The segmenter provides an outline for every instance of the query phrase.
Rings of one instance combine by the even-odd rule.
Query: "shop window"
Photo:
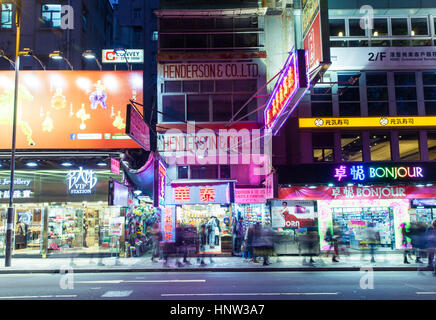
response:
[[[371,31],[373,31],[373,36],[377,37],[378,36],[387,36],[388,34],[388,28],[387,19],[383,18],[377,18],[373,20],[373,26],[375,28]]]
[[[223,95],[213,95],[212,97],[213,109],[213,121],[228,121],[231,119],[232,115],[232,100],[230,95],[225,95],[221,94]]]
[[[397,87],[395,88],[396,100],[399,101],[416,100],[417,98],[416,88],[414,87]]]
[[[219,166],[220,172],[220,179],[230,179],[231,177],[231,172],[230,165],[221,165]]]
[[[210,80],[205,80],[207,81],[200,81],[200,89],[202,93],[210,92],[214,92],[214,81]]]
[[[213,38],[213,48],[232,48],[234,47],[233,42],[233,35],[231,34],[220,34],[218,35],[214,35]]]
[[[349,47],[368,47],[368,42],[369,44],[368,40],[355,40],[353,41],[348,41]]]
[[[366,85],[369,86],[387,86],[387,74],[382,72],[371,73],[369,72],[367,73],[366,74]]]
[[[257,80],[253,79],[252,80],[248,79],[250,80],[233,80],[233,92],[249,92],[254,94],[258,89],[257,86]]]
[[[399,132],[399,145],[400,159],[406,161],[413,161],[420,160],[419,136],[418,132]]]
[[[209,95],[187,95],[187,121],[209,121],[210,116],[209,115]]]
[[[160,47],[163,49],[180,48],[184,48],[184,37],[180,35],[166,34],[161,33],[160,42]]]
[[[198,93],[199,91],[199,81],[183,81],[183,92],[187,93],[189,92],[193,92]]]
[[[208,48],[208,35],[204,34],[191,34],[186,36],[186,48]]]
[[[233,90],[232,85],[232,81],[230,80],[217,80],[215,86],[216,84],[216,92],[232,92]]]
[[[429,160],[431,161],[435,161],[436,159],[436,132],[427,132],[427,138],[428,148]]]
[[[390,137],[389,133],[370,133],[370,149],[371,161],[391,161],[391,150]]]
[[[2,5],[1,3],[0,20],[0,28],[3,29],[12,29],[13,21],[12,22],[13,11],[13,7],[12,3],[3,3]]]
[[[436,86],[434,87],[424,87],[424,99],[427,100],[436,100]]]
[[[411,35],[413,36],[417,35],[416,36],[428,35],[429,34],[428,29],[428,23],[427,18],[411,18]]]
[[[407,18],[392,18],[391,21],[392,35],[395,36],[405,36],[409,35],[408,27]]]
[[[61,24],[61,7],[63,7],[59,4],[44,4],[43,6],[42,4],[41,15],[41,23],[42,27],[49,28],[60,28]]]
[[[391,45],[390,40],[376,40],[374,41],[375,40],[371,41],[371,46],[374,47],[389,47]]]
[[[385,87],[375,88],[377,87],[371,87],[367,88],[367,97],[368,101],[388,101],[388,95],[387,88]]]
[[[339,115],[342,117],[359,116],[361,115],[360,104],[361,103],[339,103]]]
[[[311,99],[312,103],[311,106],[312,112],[312,116],[316,117],[319,116],[332,116],[333,111],[332,110],[332,93],[330,87],[314,87],[312,90]]]
[[[243,33],[241,34],[235,34],[235,47],[257,47],[258,45],[258,34],[256,33]]]
[[[396,87],[397,85],[402,86],[412,86],[416,85],[415,73],[413,72],[400,72],[394,74],[395,83]]]
[[[185,95],[166,95],[162,97],[163,122],[181,122],[185,121]]]
[[[349,19],[349,30],[350,36],[365,36],[365,29],[362,29],[360,25],[361,19]]]
[[[395,47],[406,47],[411,45],[410,41],[408,40],[392,40],[392,46]]]
[[[242,120],[249,121],[256,121],[257,119],[257,112],[253,112],[257,107],[257,100],[256,98],[252,98],[247,104],[247,102],[251,97],[253,95],[248,94],[244,95],[239,95],[235,94],[234,96],[233,94],[233,114],[239,113],[238,114],[236,118],[237,119],[238,119],[250,113],[253,113],[247,117],[246,117]],[[241,107],[245,105],[245,106],[242,110]]]
[[[362,142],[361,137],[359,134],[347,133],[342,133],[341,136],[341,149],[342,161],[362,161]]]
[[[312,133],[312,142],[313,158],[314,162],[320,162],[333,161],[334,138],[333,133]]]
[[[424,97],[425,103],[426,115],[436,115],[436,72],[423,72],[422,75],[423,79],[424,91]]]
[[[177,167],[178,179],[188,179],[189,177],[189,167],[187,166],[179,166]]]
[[[428,85],[432,86],[430,85],[436,86],[436,72],[424,72],[422,73],[423,81],[423,85],[427,86]]]
[[[346,35],[345,32],[345,20],[343,19],[329,19],[330,31],[330,36],[332,36],[337,37],[337,36],[341,37]]]
[[[216,165],[208,165],[200,166],[196,165],[198,166],[190,166],[191,176],[190,180],[191,179],[217,179],[218,177],[218,166]]]

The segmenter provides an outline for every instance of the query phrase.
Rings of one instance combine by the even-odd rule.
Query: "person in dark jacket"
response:
[[[179,267],[185,265],[182,263],[188,264],[192,264],[187,260],[187,246],[185,236],[185,231],[183,227],[181,226],[179,222],[177,222],[176,229],[176,242],[175,244],[177,249],[177,253],[179,254],[183,254],[183,262],[184,263],[180,262],[178,258],[175,265]]]
[[[434,276],[436,276],[436,262],[434,259],[435,254],[436,250],[436,220],[432,221],[432,226],[431,226],[426,229],[425,236],[426,246],[425,246],[428,253],[428,266],[432,267],[434,268],[433,273]]]
[[[205,224],[202,224],[198,235],[198,251],[197,263],[200,263],[202,266],[206,264],[204,260],[204,256],[205,254],[207,241],[206,226]],[[209,255],[210,263],[213,263],[213,261],[211,257]]]

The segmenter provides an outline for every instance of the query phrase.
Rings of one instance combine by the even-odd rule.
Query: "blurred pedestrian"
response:
[[[409,249],[410,239],[408,235],[410,234],[409,226],[407,223],[403,223],[401,226],[402,234],[402,245],[404,246],[403,257],[403,263],[406,264],[410,264],[410,263],[407,258],[409,257],[411,260],[411,253]]]
[[[335,227],[329,228],[331,227],[329,227],[326,232],[324,240],[329,244],[329,248],[326,256],[327,258],[330,254],[332,247],[334,251],[332,259],[332,262],[340,262],[336,259],[339,258],[339,250],[338,243],[339,245],[340,235],[341,233],[339,228]]]
[[[380,235],[376,227],[375,223],[371,222],[366,229],[366,239],[369,247],[371,259],[370,261],[375,264],[375,255],[374,257],[376,247],[377,247],[380,242]]]
[[[426,227],[425,223],[417,222],[413,223],[411,223],[410,232],[411,243],[415,254],[415,263],[423,264],[421,263],[423,263],[421,259],[421,257],[422,259],[424,254],[425,238],[425,233]]]
[[[206,241],[207,237],[206,230],[206,224],[203,224],[200,226],[200,230],[198,236],[198,241],[199,247],[198,245],[199,250],[197,259],[197,263],[199,263],[202,265],[206,265],[204,258],[206,250]],[[209,255],[210,263],[213,263],[213,261],[211,257]]]
[[[244,237],[244,233],[243,218],[241,217],[235,224],[233,227],[232,233],[234,234],[234,253],[235,255],[239,255],[241,251],[242,241]]]
[[[253,246],[254,228],[254,227],[255,226],[251,225],[247,228],[246,232],[245,239],[246,246],[247,258],[253,261],[255,257],[254,258]]]
[[[208,242],[211,249],[215,248],[215,237],[217,229],[217,225],[216,222],[215,217],[211,217],[207,223],[206,225],[208,232]]]
[[[273,231],[269,228],[262,228],[259,222],[255,224],[254,233],[253,245],[254,249],[254,255],[263,257],[263,265],[270,265],[269,257],[273,254]]]
[[[160,242],[162,239],[162,235],[161,231],[160,224],[159,222],[154,222],[152,226],[151,232],[152,240],[152,255],[151,260],[154,262],[158,262],[154,260],[156,259],[154,258],[159,258],[161,254],[160,251]]]
[[[436,220],[433,220],[432,225],[426,229],[425,235],[426,243],[426,247],[428,254],[428,265],[429,267],[433,267],[433,275],[436,276],[436,262],[434,258],[435,257],[436,249]]]
[[[183,264],[184,263],[187,264],[191,264],[187,259],[187,246],[185,236],[185,231],[183,227],[180,223],[181,222],[177,222],[176,227],[176,241],[177,257],[176,266],[180,267],[185,265]],[[182,264],[179,260],[179,255],[183,255],[183,262]]]

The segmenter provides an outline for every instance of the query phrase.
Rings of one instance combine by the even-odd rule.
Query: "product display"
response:
[[[142,205],[133,207],[126,215],[126,251],[129,256],[140,256],[150,248],[151,244],[151,233],[150,229],[153,223],[157,222],[160,218],[157,209],[149,205]]]
[[[258,221],[262,226],[271,225],[271,219],[268,207],[264,204],[235,204],[234,216],[238,219],[242,216],[245,226],[256,224]]]

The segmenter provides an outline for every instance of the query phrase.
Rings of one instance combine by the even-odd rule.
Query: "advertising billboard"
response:
[[[279,200],[271,201],[271,212],[272,228],[281,228],[285,229],[296,228],[303,228],[310,227],[314,226],[315,213],[314,206],[314,201],[299,201]]]
[[[143,96],[143,76],[142,71],[20,71],[19,80],[17,120],[17,149],[106,149],[139,148],[138,144],[125,134],[126,120],[126,105],[130,99],[142,102]],[[10,149],[12,137],[12,111],[14,91],[14,71],[1,71],[0,76],[0,131],[2,138],[0,142],[0,149]]]
[[[126,59],[128,63],[144,63],[144,50],[142,49],[126,49],[126,54],[114,52],[116,51],[112,49],[103,49],[102,52],[102,63],[126,63]]]

